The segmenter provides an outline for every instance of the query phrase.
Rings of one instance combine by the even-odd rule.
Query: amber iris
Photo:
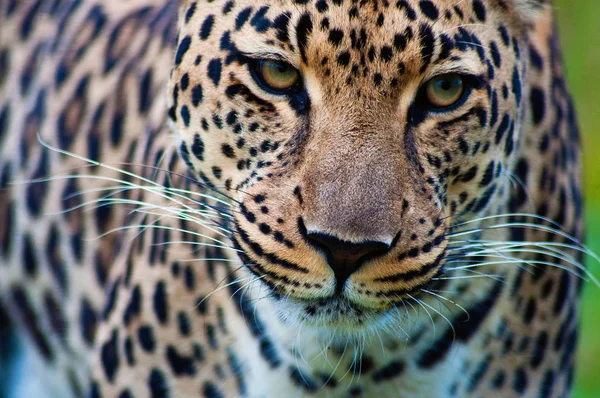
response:
[[[460,100],[465,90],[465,86],[462,76],[455,74],[447,74],[445,75],[437,76],[427,82],[425,89],[427,100],[434,106],[438,108],[448,107]]]
[[[263,82],[266,85],[271,89],[277,91],[284,91],[293,87],[300,79],[300,74],[298,70],[286,63],[278,61],[264,60],[259,63],[258,71]]]

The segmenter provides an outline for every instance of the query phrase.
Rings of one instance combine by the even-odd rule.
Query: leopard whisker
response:
[[[463,266],[455,267],[448,268],[447,271],[460,270],[485,266],[496,265],[509,264],[530,265],[535,268],[537,268],[536,265],[543,265],[561,269],[566,271],[587,282],[588,281],[585,276],[578,273],[574,270],[566,266],[563,266],[559,264],[544,261],[534,260],[528,261],[516,259],[507,262],[506,260],[498,261],[490,261],[467,265]],[[480,257],[495,257],[491,256],[483,255]]]
[[[210,261],[226,262],[231,263],[238,263],[241,261],[238,259],[220,258],[216,258],[212,257],[210,258],[203,258],[181,259],[177,259],[178,262],[183,263],[191,262]],[[196,242],[189,242],[185,241],[187,242],[172,242],[174,243],[178,243],[193,244]],[[162,244],[158,244],[156,245],[160,245]]]
[[[497,257],[503,258],[509,262],[513,260],[514,258],[510,256],[500,252],[497,248],[491,248],[493,247],[486,248],[486,246],[481,243],[478,247],[479,250],[485,250],[487,249],[490,253],[494,253]],[[476,251],[470,251],[472,252],[462,250],[458,250],[457,252],[453,254],[451,253],[448,259],[450,262],[456,259],[465,259],[469,253],[473,253]],[[519,268],[531,273],[525,266],[518,264]]]
[[[39,131],[37,133],[37,140],[42,146],[54,152],[68,156],[77,159],[81,160],[89,164],[89,166],[98,166],[110,170],[118,172],[156,186],[161,186],[161,185],[149,179],[123,169],[106,164],[66,150],[61,148],[55,147],[51,145],[43,140]],[[126,166],[132,166],[152,169],[158,171],[164,171],[169,174],[178,176],[201,186],[206,189],[212,190],[216,192],[220,195],[232,201],[237,202],[234,198],[229,196],[215,188],[182,174],[160,168],[155,166],[129,163],[125,162],[126,163],[117,163]],[[229,205],[230,204],[223,200],[223,204]],[[217,197],[213,199],[220,201]]]
[[[452,225],[452,229],[459,227],[475,223],[480,223],[486,221],[498,219],[511,218],[517,217],[524,218],[530,218],[550,223],[556,227],[562,229],[562,225],[555,221],[547,217],[542,216],[532,213],[528,213],[518,212],[516,213],[503,213],[474,218],[469,220],[463,221]]]
[[[467,322],[470,318],[470,314],[465,308],[454,301],[450,299],[439,294],[433,292],[433,291],[425,289],[419,289],[423,292],[431,295],[439,299],[443,300],[452,304],[457,307],[463,312],[464,312],[467,317]]]
[[[402,322],[398,322],[394,319],[386,319],[383,326],[383,329],[390,334],[395,335],[400,339],[406,341],[410,340],[410,334],[401,326]],[[405,308],[405,312],[406,313],[402,314],[396,304],[391,298],[387,298],[388,303],[392,306],[394,310],[398,315],[401,321],[403,317],[404,318],[408,318],[408,311],[404,302],[405,300],[400,299],[399,301],[403,303]],[[403,337],[397,334],[398,331],[391,327],[398,327],[405,337]],[[374,332],[378,332],[376,328]],[[383,344],[383,342],[380,343]],[[383,351],[383,345],[382,348]]]
[[[162,229],[171,231],[188,233],[199,237],[204,238],[217,243],[218,246],[212,244],[199,242],[199,245],[211,246],[233,251],[237,253],[241,251],[232,247],[221,241],[215,238],[196,232],[174,227],[160,225],[146,224],[139,224],[135,225],[128,225],[115,228],[109,230],[102,234],[97,237],[90,239],[86,239],[89,241],[100,239],[112,233],[119,232],[127,230],[136,229],[140,229],[140,228],[144,230],[153,228],[156,229]],[[160,220],[156,220],[157,222]]]
[[[477,274],[478,275],[468,275],[452,277],[435,277],[431,279],[434,280],[451,280],[468,279],[489,278],[497,281],[504,282],[503,280],[494,278],[502,278],[502,275],[485,274],[470,270],[470,271]]]
[[[137,174],[100,162],[73,153],[60,148],[54,147],[43,141],[38,131],[37,138],[41,145],[50,150],[58,153],[84,161],[93,166],[98,166],[110,170],[121,173],[127,176],[135,178],[152,186],[157,187],[161,190],[170,190],[158,183]],[[77,178],[98,179],[108,181],[118,182],[124,185],[136,185],[144,190],[144,187],[134,184],[130,182],[113,178],[91,175],[72,175],[70,176],[63,176],[39,179],[30,181],[30,182],[43,181],[49,181],[53,179],[68,178]],[[209,198],[227,206],[231,206],[230,203],[219,198],[211,195],[196,193],[196,195],[204,195],[203,197]],[[234,202],[238,202],[233,198],[209,186],[198,181],[193,182],[200,184],[205,188],[214,190],[219,194]],[[186,179],[190,178],[186,176],[166,170],[165,171],[170,174],[174,174]],[[138,166],[154,169],[163,170],[153,166],[139,165]],[[168,200],[171,199],[166,195],[158,195]],[[189,194],[191,192],[184,190],[180,190]],[[129,163],[124,163],[124,165],[134,165]],[[172,189],[173,193],[179,189]],[[179,194],[178,196],[184,196]]]
[[[160,210],[169,210],[168,214],[148,211],[142,208],[137,208],[131,211],[134,213],[141,213],[150,215],[159,216],[162,220],[163,218],[176,219],[190,221],[223,237],[228,239],[232,237],[233,231],[223,226],[216,220],[208,218],[207,221],[202,220],[195,217],[186,216],[182,216],[178,209],[172,209],[159,207]],[[182,230],[182,231],[192,233],[191,231]]]
[[[456,339],[456,332],[454,327],[452,323],[445,315],[441,313],[442,312],[435,309],[435,308],[424,301],[417,298],[414,299],[418,300],[423,306],[430,309],[433,311],[446,321],[450,327],[452,331],[453,335],[453,344],[452,342],[453,345]],[[436,332],[434,327],[433,337],[435,341],[435,338]]]
[[[70,194],[68,197],[74,197],[80,194],[84,194],[88,192],[100,192],[104,190],[119,188],[125,190],[134,189],[138,189],[145,192],[156,194],[163,198],[183,205],[183,203],[174,200],[169,196],[173,195],[187,201],[191,201],[196,204],[206,207],[211,207],[208,203],[192,200],[189,196],[199,196],[205,199],[214,200],[219,203],[231,207],[230,203],[211,195],[172,187],[166,187],[158,183],[148,180],[143,177],[133,173],[128,174],[149,184],[143,185],[117,178],[98,175],[86,174],[79,174],[61,175],[41,178],[24,181],[15,181],[10,183],[16,185],[28,183],[50,182],[52,181],[77,179],[82,180],[98,180],[108,182],[118,183],[120,185],[103,188],[96,188],[78,191]],[[162,194],[159,192],[167,192],[172,195]],[[123,170],[119,172],[125,173]]]
[[[484,246],[501,245],[510,245],[513,247],[529,247],[529,246],[542,248],[550,250],[556,253],[564,255],[573,258],[573,257],[564,251],[557,248],[563,248],[573,250],[589,256],[597,262],[600,263],[600,258],[592,251],[582,246],[556,242],[534,242],[512,241],[474,240],[469,240],[463,241],[450,242],[449,245],[466,243],[470,243],[461,247],[462,248],[481,247],[482,243]],[[457,250],[453,248],[448,250]]]
[[[422,301],[417,299],[413,296],[409,294],[406,295],[422,307],[424,309],[430,319],[432,326],[433,335],[432,338],[432,342],[436,340],[436,328],[435,323],[431,314],[423,304],[424,304]]]
[[[594,282],[594,284],[600,287],[600,284],[595,276],[580,262],[576,260],[573,256],[559,248],[567,248],[590,256],[599,262],[597,255],[589,250],[581,247],[568,244],[549,242],[527,242],[509,241],[505,242],[497,241],[479,241],[482,242],[475,245],[467,245],[467,249],[475,246],[479,246],[480,250],[470,251],[464,251],[465,247],[454,249],[448,251],[457,251],[461,257],[465,257],[486,256],[490,253],[526,253],[537,254],[559,259],[566,262],[582,272],[585,276]],[[540,262],[536,264],[555,264],[547,262]],[[580,275],[576,273],[582,279],[587,280]],[[535,264],[531,260],[530,264]],[[525,263],[525,260],[520,260]]]
[[[469,252],[460,251],[460,257],[467,257],[486,256],[492,253],[492,254],[519,253],[538,254],[558,259],[563,260],[574,266],[576,268],[585,271],[585,267],[571,256],[566,253],[558,252],[554,250],[540,250],[519,246],[510,245],[508,246],[482,249],[475,251]]]
[[[327,385],[333,377],[335,373],[341,364],[346,353],[348,348],[349,342],[349,337],[346,337],[346,341],[343,352],[342,353],[336,365],[332,371],[331,371],[330,375],[323,385]],[[343,380],[343,379],[347,373],[339,380],[339,381]]]
[[[211,296],[220,291],[230,286],[246,280],[256,278],[256,276],[252,275],[253,276],[242,278],[237,278],[226,284],[215,289],[198,301],[194,307],[194,309],[196,309],[208,300]],[[222,280],[225,280],[229,277],[227,277]]]

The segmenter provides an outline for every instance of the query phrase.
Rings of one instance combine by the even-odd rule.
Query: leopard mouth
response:
[[[274,293],[273,297],[281,319],[287,324],[293,327],[308,327],[334,334],[341,334],[348,337],[357,336],[364,336],[364,332],[375,331],[381,329],[395,329],[394,325],[405,324],[411,319],[411,312],[420,300],[422,290],[441,288],[440,284],[445,281],[434,278],[408,291],[402,296],[393,295],[384,299],[385,305],[376,305],[372,302],[361,300],[361,297],[354,297],[350,291],[336,292],[329,296],[311,299],[300,298]],[[379,292],[382,297],[386,292]],[[439,275],[444,271],[440,270]]]
[[[287,299],[281,303],[280,310],[280,315],[283,321],[293,326],[298,325],[320,328],[342,332],[361,332],[375,324],[380,323],[384,318],[389,317],[390,313],[396,309],[370,308],[354,302],[345,297],[340,295],[330,297],[314,300]]]

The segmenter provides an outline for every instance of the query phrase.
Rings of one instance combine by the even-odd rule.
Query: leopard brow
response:
[[[450,63],[442,63],[431,67],[424,77],[426,81],[427,80],[441,75],[454,73],[459,74],[474,76],[478,77],[482,75],[481,71],[479,71],[472,67],[464,63],[460,62],[452,62]]]
[[[247,52],[241,51],[241,53],[244,57],[249,58],[255,60],[269,60],[282,62],[287,63],[298,69],[298,66],[296,62],[288,57],[278,53],[266,52]]]

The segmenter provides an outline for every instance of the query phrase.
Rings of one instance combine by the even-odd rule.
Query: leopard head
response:
[[[452,228],[456,223],[503,211],[506,200],[506,173],[519,149],[524,81],[523,29],[538,11],[524,1],[509,2],[476,0],[463,2],[429,1],[244,1],[187,1],[181,5],[178,45],[169,87],[169,115],[180,141],[180,153],[192,172],[204,184],[229,196],[233,215],[232,240],[246,268],[268,286],[285,319],[353,331],[378,322],[403,301],[440,280],[448,254]]]

